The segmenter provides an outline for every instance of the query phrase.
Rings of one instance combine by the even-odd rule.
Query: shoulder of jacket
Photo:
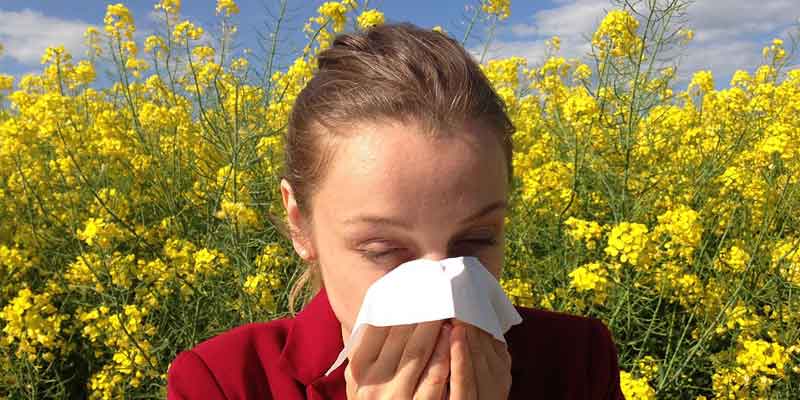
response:
[[[520,349],[528,349],[539,348],[547,351],[562,347],[566,351],[585,352],[588,346],[596,345],[599,340],[604,340],[603,334],[608,333],[607,328],[604,333],[605,326],[599,318],[571,314],[563,312],[525,307],[515,306],[522,318],[522,322],[512,327],[506,334],[506,338]]]
[[[191,350],[184,350],[178,354],[168,367],[167,380],[167,400],[179,400],[196,398],[223,399],[225,397],[217,379],[200,356]]]
[[[246,393],[246,398],[262,398],[268,393],[267,382],[268,371],[276,364],[269,360],[277,360],[282,350],[289,330],[294,320],[287,317],[264,322],[249,323],[232,328],[203,341],[190,349],[181,351],[176,357],[170,368],[169,385],[175,393],[200,393],[196,389],[201,386],[207,395],[214,392],[215,396],[185,397],[190,398],[241,398],[240,393]]]
[[[243,351],[248,352],[252,351],[253,347],[268,346],[273,345],[281,348],[293,322],[292,318],[286,317],[264,322],[253,322],[238,326],[222,332],[201,342],[191,349],[203,359],[207,356],[219,353],[225,354],[232,357],[234,353]]]
[[[589,329],[599,322],[602,323],[599,319],[594,317],[571,314],[564,312],[519,306],[515,306],[523,320],[522,324],[530,325],[535,324],[547,323],[572,327],[583,327],[583,329]]]

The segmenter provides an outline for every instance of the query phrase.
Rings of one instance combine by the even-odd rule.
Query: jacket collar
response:
[[[332,382],[339,379],[343,382],[344,371],[347,361],[341,365],[328,376],[323,375],[334,362],[344,346],[341,334],[341,324],[334,313],[328,299],[326,290],[323,286],[312,299],[295,317],[290,329],[278,362],[281,368],[305,385]]]

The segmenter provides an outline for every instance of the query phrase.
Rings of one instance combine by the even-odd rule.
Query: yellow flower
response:
[[[92,218],[85,225],[84,229],[78,231],[79,238],[87,242],[87,244],[92,245],[95,237],[96,237],[99,230],[101,230],[104,225],[104,221],[102,219],[98,219]]]
[[[648,400],[656,398],[654,389],[649,385],[646,378],[634,378],[628,371],[620,371],[620,385],[625,399],[636,400]]]
[[[176,15],[180,13],[181,4],[181,0],[162,0],[154,6],[154,10],[164,10],[167,14],[171,14]]]
[[[0,74],[0,92],[5,91],[9,91],[13,89],[13,87],[14,77],[10,75],[4,74]]]
[[[334,32],[339,32],[343,30],[346,21],[345,14],[347,11],[346,5],[338,2],[330,1],[322,4],[317,11],[320,16],[331,19],[333,23],[333,28]]]
[[[373,10],[366,10],[361,14],[357,18],[357,23],[363,30],[372,26],[381,25],[384,23],[384,14],[377,10],[371,9]]]
[[[100,42],[100,34],[98,29],[94,26],[89,26],[84,33],[84,42],[88,48],[87,52],[89,55],[100,56],[102,53],[102,48]]]
[[[198,40],[202,36],[204,32],[201,27],[197,27],[192,23],[188,21],[183,21],[176,25],[173,31],[173,36],[176,41],[182,41],[186,39]]]
[[[192,49],[192,55],[197,58],[198,62],[204,62],[211,61],[215,55],[215,51],[213,47],[207,46],[197,46]]]
[[[652,234],[656,238],[664,238],[663,242],[664,252],[667,257],[678,256],[685,258],[690,263],[693,259],[693,253],[696,247],[699,245],[702,233],[702,227],[699,223],[699,213],[684,205],[676,205],[674,208],[663,213],[657,217],[658,224],[654,229]]]
[[[93,65],[89,61],[85,60],[81,60],[75,67],[74,72],[74,76],[77,83],[86,85],[94,81],[96,76],[95,70]]]
[[[482,10],[489,15],[493,15],[497,16],[499,20],[506,19],[510,14],[510,0],[482,0]]]
[[[133,17],[128,8],[121,3],[109,4],[104,18],[105,30],[108,35],[115,39],[119,39],[122,35],[129,40],[133,40],[133,35],[135,28]]]
[[[6,306],[0,310],[0,319],[4,322],[2,342],[10,351],[12,345],[16,348],[15,353],[17,357],[24,358],[31,362],[35,362],[43,356],[42,350],[54,351],[59,349],[62,344],[62,324],[68,317],[64,315],[60,315],[51,300],[51,294],[47,292],[36,294],[27,287],[19,290]]]
[[[624,10],[614,10],[607,14],[594,34],[592,40],[593,46],[599,49],[601,58],[608,54],[614,57],[621,57],[632,54],[641,50],[642,40],[637,35],[639,23],[637,19]]]
[[[532,284],[528,281],[517,278],[510,279],[501,279],[499,283],[506,294],[511,300],[514,305],[526,307],[533,307],[533,303]]]
[[[591,263],[584,266],[577,268],[568,274],[572,279],[571,284],[578,291],[586,291],[598,289],[605,284],[606,280],[602,274],[603,271],[599,263]],[[596,273],[600,270],[600,274]]]
[[[588,249],[594,249],[596,246],[596,241],[602,236],[602,228],[596,221],[586,221],[578,219],[574,217],[570,217],[565,221],[565,225],[569,228],[567,232],[573,240],[585,242]]]
[[[234,202],[224,198],[221,205],[221,209],[215,213],[215,216],[220,219],[228,220],[231,224],[235,224],[243,228],[256,227],[260,225],[260,221],[257,213],[252,209],[248,207],[242,202]]]
[[[704,71],[699,71],[695,73],[687,89],[687,92],[693,88],[697,88],[701,93],[708,93],[714,90],[714,82],[712,73],[709,69]]]
[[[116,224],[107,222],[102,218],[90,218],[85,222],[84,229],[78,229],[77,234],[79,239],[85,241],[89,246],[96,244],[102,248],[108,248],[110,245],[113,239],[121,237],[122,233],[116,225]]]
[[[224,14],[222,15],[228,16],[238,14],[240,10],[234,0],[218,0],[216,6],[215,10],[217,15]]]
[[[694,39],[694,31],[690,29],[683,29],[678,33],[683,36],[685,41],[688,42]]]
[[[784,347],[777,343],[772,343],[762,340],[748,340],[746,339],[741,341],[742,347],[736,355],[736,361],[739,365],[750,376],[754,376],[760,374],[769,375],[775,377],[785,377],[784,366],[789,360],[789,355],[784,351]]]
[[[547,42],[546,40],[546,45],[551,48],[554,52],[558,52],[560,50],[561,44],[561,40],[559,36],[552,36]]]
[[[166,50],[167,46],[165,41],[162,37],[154,35],[149,35],[145,40],[144,51],[148,53],[155,51],[162,52]]]
[[[613,227],[609,235],[607,247],[604,249],[605,253],[613,258],[619,256],[619,260],[624,263],[629,263],[634,266],[638,265],[640,257],[645,249],[648,240],[647,235],[648,229],[644,224],[623,222],[618,225]]]

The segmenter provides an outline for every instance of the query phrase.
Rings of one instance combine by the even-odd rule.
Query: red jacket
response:
[[[331,307],[323,287],[314,298],[293,318],[287,317],[266,322],[247,324],[227,331],[178,354],[168,372],[167,399],[211,399],[346,400],[346,386],[344,376],[347,360],[328,376],[323,376],[343,348],[340,324]],[[522,323],[514,326],[504,335],[512,358],[512,384],[509,399],[569,399],[624,400],[620,387],[617,350],[607,327],[599,319],[516,306],[523,319]]]

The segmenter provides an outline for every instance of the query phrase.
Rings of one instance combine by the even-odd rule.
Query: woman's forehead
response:
[[[470,207],[504,198],[506,187],[504,155],[496,139],[484,132],[461,131],[435,138],[419,133],[415,125],[399,124],[366,125],[356,134],[336,142],[337,147],[317,196],[323,208],[332,209],[367,208],[387,210],[396,209],[407,215],[409,209],[427,208]]]

